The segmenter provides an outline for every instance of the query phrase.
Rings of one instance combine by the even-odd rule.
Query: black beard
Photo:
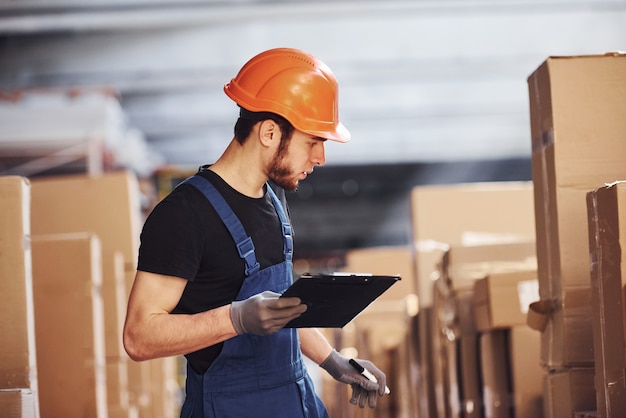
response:
[[[297,191],[298,181],[294,179],[292,171],[287,168],[279,162],[276,158],[272,163],[269,170],[268,177],[276,184],[280,187],[288,191]]]
[[[268,172],[268,178],[274,182],[277,185],[287,191],[296,191],[298,186],[298,181],[295,177],[292,171],[285,163],[285,158],[287,155],[287,148],[290,138],[287,139],[281,138],[281,142],[277,151],[270,165]]]

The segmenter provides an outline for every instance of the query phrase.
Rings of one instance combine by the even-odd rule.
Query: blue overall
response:
[[[329,417],[325,407],[314,391],[313,385],[303,363],[296,329],[283,329],[269,336],[243,334],[225,341],[221,352],[204,374],[199,374],[187,365],[186,398],[181,411],[181,418],[265,418],[306,418]],[[268,184],[266,188],[282,224],[285,261],[261,270],[257,262],[252,241],[246,234],[238,218],[214,186],[204,177],[196,175],[184,181],[200,189],[214,207],[235,241],[240,255],[246,264],[246,278],[235,300],[243,300],[267,290],[282,294],[292,282],[292,258],[293,248],[290,223],[279,200]]]

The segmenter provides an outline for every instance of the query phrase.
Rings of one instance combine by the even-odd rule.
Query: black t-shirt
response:
[[[245,277],[245,264],[238,254],[234,241],[213,207],[202,193],[192,185],[185,184],[176,188],[155,207],[147,218],[142,231],[137,270],[184,278],[188,281],[181,298],[172,314],[192,314],[209,310],[231,303],[239,291]],[[262,269],[284,261],[282,231],[281,224],[270,197],[266,192],[262,198],[250,198],[236,191],[215,173],[209,170],[202,170],[197,173],[208,179],[222,195],[241,222],[247,234],[253,241],[257,260]],[[220,352],[223,344],[218,344],[186,355],[191,366],[199,373],[203,373]],[[272,187],[287,210],[284,191],[276,186]]]

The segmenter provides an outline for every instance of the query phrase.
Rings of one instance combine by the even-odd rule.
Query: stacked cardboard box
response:
[[[32,283],[30,236],[30,184],[27,179],[15,176],[0,177],[0,334],[3,340],[0,358],[0,409],[8,418],[39,417],[37,369],[35,341],[34,309]]]
[[[626,151],[626,143],[623,139],[626,129],[623,106],[626,95],[626,55],[608,54],[593,56],[567,57],[550,57],[528,77],[532,142],[532,163],[535,206],[538,268],[541,302],[533,307],[533,312],[547,317],[542,333],[541,360],[549,374],[547,388],[554,388],[553,381],[567,381],[577,400],[594,398],[593,386],[579,376],[593,376],[594,362],[591,291],[587,218],[586,193],[605,183],[626,177],[626,165],[622,162]],[[575,410],[596,410],[595,401],[585,405],[578,403]],[[578,378],[564,376],[559,380],[555,375],[575,372]],[[561,408],[566,411],[571,411],[573,407]],[[546,394],[547,402],[553,399]],[[585,374],[580,368],[590,370]],[[556,410],[549,405],[547,410]]]
[[[525,330],[513,328],[519,324],[524,324],[523,313],[509,314],[509,327],[499,333],[488,323],[479,329],[476,313],[483,310],[503,316],[487,290],[486,299],[475,293],[476,284],[494,282],[490,289],[507,287],[506,278],[515,277],[521,282],[536,276],[536,267],[534,242],[476,246],[451,246],[442,259],[439,268],[441,274],[434,287],[434,328],[433,343],[437,417],[491,417],[496,416],[534,417],[536,410],[525,413],[523,405],[518,405],[517,401],[529,401],[523,394],[540,385],[540,381],[529,379],[521,384],[513,385],[514,378],[519,374],[508,365],[516,365],[515,356],[520,351],[527,353],[532,346],[533,339],[513,338]],[[520,297],[516,285],[513,291],[499,292],[499,296],[509,295],[509,299],[503,302],[508,306],[520,306],[520,300],[535,300],[538,295]],[[536,370],[540,371],[538,358],[535,363]],[[503,284],[498,283],[498,279],[503,279]],[[476,300],[481,301],[477,309]],[[503,322],[496,316],[495,321]],[[504,343],[506,337],[510,343]]]
[[[411,191],[411,224],[415,255],[415,261],[419,272],[418,281],[418,295],[421,308],[431,306],[432,280],[428,276],[447,245],[468,245],[512,241],[535,241],[535,226],[533,204],[533,188],[531,182],[494,182],[488,183],[457,184],[438,186],[418,186]]]
[[[102,294],[104,309],[105,347],[105,359],[108,413],[110,417],[126,417],[137,414],[141,417],[172,417],[176,412],[175,394],[171,389],[176,386],[176,376],[169,365],[176,359],[161,359],[138,363],[129,360],[123,349],[121,337],[127,297],[134,276],[138,245],[141,217],[137,179],[130,172],[120,171],[97,176],[75,175],[47,177],[32,180],[32,234],[39,236],[43,235],[88,232],[96,235],[101,242],[102,258]]]
[[[549,418],[570,417],[578,415],[582,412],[589,411],[589,405],[593,406],[592,410],[595,411],[595,407],[596,397],[594,383],[594,368],[579,368],[573,367],[561,372],[548,373],[544,379],[544,416]],[[607,418],[611,418],[614,416],[607,416]]]
[[[514,271],[493,273],[483,278],[476,280],[474,284],[473,304],[476,326],[479,331],[487,331],[493,329],[501,329],[526,324],[529,306],[538,299],[538,283],[536,269],[520,270]]]
[[[538,286],[537,273],[536,269],[492,273],[474,283],[473,306],[477,328],[480,332],[481,378],[483,385],[483,402],[485,409],[485,417],[505,417],[528,418],[541,416],[543,412],[543,399],[542,390],[543,370],[540,364],[540,335],[526,325],[526,317],[530,304],[538,299]]]
[[[539,362],[540,339],[537,333],[524,324],[506,328],[494,329],[480,333],[480,350],[481,378],[483,389],[484,417],[521,418],[528,418],[541,417],[543,412],[543,392],[542,388],[543,372]]]
[[[607,185],[587,193],[592,296],[595,369],[595,385],[597,405],[597,411],[600,417],[609,417],[626,416],[626,303],[626,270],[623,266],[626,243],[626,182],[622,181]]]
[[[415,344],[417,340],[414,318],[417,312],[417,304],[415,292],[416,284],[411,250],[407,247],[380,247],[352,250],[346,254],[345,263],[339,270],[346,272],[359,272],[386,275],[400,275],[401,280],[395,284],[342,329],[325,332],[335,347],[348,355],[368,359],[386,372],[391,393],[379,399],[375,410],[351,408],[348,403],[351,394],[349,386],[339,384],[325,374],[322,375],[324,401],[328,408],[331,416],[390,418],[398,416],[417,417],[417,401],[415,395],[418,382],[415,370],[417,350]]]
[[[101,249],[99,239],[93,234],[83,233],[34,237],[32,242],[33,282],[37,355],[40,388],[39,397],[42,416],[61,417],[87,416],[101,418],[108,418],[104,344],[104,313],[101,293],[102,281]]]
[[[471,304],[474,281],[484,277],[484,265],[473,263],[465,265],[460,252],[447,253],[451,248],[478,245],[474,250],[480,258],[480,246],[487,245],[488,250],[483,249],[483,257],[496,259],[505,257],[498,243],[518,243],[527,255],[512,263],[502,262],[501,266],[508,264],[508,269],[536,266],[534,241],[535,231],[532,182],[499,182],[415,187],[411,195],[411,215],[415,269],[417,275],[419,304],[418,325],[419,340],[417,368],[420,374],[418,393],[420,416],[448,418],[452,412],[476,417],[483,412],[482,395],[480,372],[476,367],[479,355],[479,335],[470,322],[456,327],[460,339],[451,344],[450,338],[455,339],[455,328],[442,327],[442,321],[451,312],[463,313],[462,318],[473,318]],[[459,278],[458,282],[444,281],[445,275]],[[447,270],[441,270],[442,263],[448,263]],[[460,377],[452,368],[461,369]],[[465,284],[461,277],[471,278]],[[457,382],[450,385],[450,379]],[[520,385],[516,390],[524,390]],[[440,306],[449,307],[442,310]]]

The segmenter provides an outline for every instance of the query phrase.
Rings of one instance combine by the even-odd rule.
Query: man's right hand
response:
[[[280,330],[290,321],[300,316],[307,308],[306,304],[302,304],[300,299],[295,297],[287,298],[280,298],[280,294],[269,291],[265,291],[242,301],[235,301],[231,303],[230,314],[233,325],[238,334],[249,333],[259,335],[267,335],[272,334]]]

